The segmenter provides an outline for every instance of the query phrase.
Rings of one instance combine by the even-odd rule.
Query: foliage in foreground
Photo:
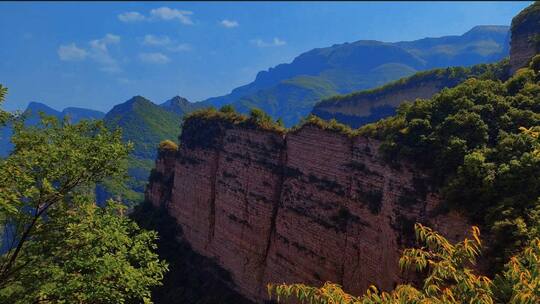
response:
[[[0,297],[4,303],[32,303],[38,300],[47,303],[124,303],[135,300],[151,301],[150,287],[160,285],[167,264],[159,260],[155,252],[157,235],[155,232],[144,231],[128,218],[121,215],[126,207],[110,201],[108,206],[103,208],[87,202],[78,202],[76,207],[62,206],[63,217],[53,217],[44,225],[37,226],[33,235],[39,235],[38,239],[28,242],[25,248],[26,253],[19,258],[18,265],[25,265],[1,292]]]
[[[22,121],[15,121],[12,140],[15,146],[13,151],[6,159],[0,159],[0,223],[3,234],[3,250],[0,259],[0,303],[114,303],[141,302],[150,303],[150,288],[159,284],[167,267],[154,253],[156,234],[139,229],[137,225],[123,215],[123,207],[113,202],[107,207],[102,209],[95,206],[92,193],[95,185],[107,179],[119,179],[125,176],[126,159],[131,147],[122,143],[120,132],[109,132],[100,121],[83,121],[73,125],[67,121],[59,122],[53,118],[43,118],[41,125],[25,128]]]
[[[302,284],[282,284],[276,285],[270,284],[268,288],[270,296],[276,295],[279,303],[293,298],[301,303],[320,304],[338,303],[343,304],[416,304],[424,303],[459,304],[466,303],[485,304],[500,303],[523,304],[540,303],[540,238],[534,238],[521,253],[513,257],[505,266],[505,270],[492,281],[488,277],[475,274],[473,267],[480,252],[481,243],[479,228],[473,227],[471,233],[472,238],[467,238],[456,244],[452,244],[442,236],[429,228],[416,223],[415,228],[416,236],[422,247],[418,248],[406,249],[399,263],[402,269],[406,270],[414,267],[418,272],[428,273],[420,287],[416,287],[410,284],[399,285],[391,292],[382,292],[372,285],[364,295],[357,297],[346,293],[339,285],[328,282],[319,288],[307,286]]]

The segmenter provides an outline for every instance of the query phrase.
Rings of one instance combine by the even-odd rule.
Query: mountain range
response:
[[[477,26],[460,36],[447,36],[436,38],[428,38],[406,42],[387,43],[378,41],[364,40],[349,43],[337,44],[329,47],[313,49],[298,56],[291,63],[278,65],[266,71],[259,72],[253,82],[235,89],[229,94],[204,100],[203,104],[218,107],[224,104],[232,104],[238,111],[246,113],[253,107],[260,108],[275,118],[282,118],[286,126],[294,125],[303,117],[307,115],[319,100],[338,94],[346,94],[355,91],[374,88],[420,71],[449,66],[469,66],[474,64],[494,62],[506,57],[509,51],[509,26]]]
[[[129,161],[129,174],[131,178],[126,189],[122,189],[117,185],[107,185],[98,189],[98,197],[104,199],[115,193],[133,200],[140,199],[155,157],[157,144],[164,139],[176,139],[180,133],[180,124],[183,116],[198,109],[211,106],[220,107],[226,104],[232,104],[237,111],[246,113],[253,107],[259,108],[271,115],[274,119],[282,118],[286,126],[292,126],[312,111],[317,102],[339,94],[347,94],[356,91],[375,88],[422,71],[440,67],[461,66],[494,62],[504,58],[509,53],[509,26],[477,26],[463,35],[421,39],[416,41],[390,43],[368,40],[333,45],[329,47],[313,49],[298,56],[290,63],[278,65],[266,71],[259,72],[253,82],[235,89],[229,94],[193,103],[178,95],[158,105],[141,96],[136,96],[123,103],[116,105],[107,113],[81,108],[68,108],[58,111],[38,102],[31,102],[24,113],[28,117],[26,123],[32,125],[38,122],[40,112],[60,118],[69,115],[73,123],[83,119],[103,119],[109,128],[122,128],[124,140],[134,142],[134,150]],[[0,130],[0,155],[6,156],[11,148],[9,141],[11,131],[9,127]],[[372,120],[392,115],[396,106],[404,100],[399,99],[386,108],[379,108]],[[446,85],[444,81],[431,91],[436,92]],[[451,83],[457,83],[462,80],[461,75]],[[437,75],[441,77],[439,72],[418,75]],[[383,91],[392,87],[383,87]]]
[[[83,119],[103,119],[106,126],[112,129],[121,128],[124,140],[134,143],[134,149],[128,162],[128,173],[130,177],[127,183],[127,187],[106,183],[97,187],[97,202],[102,202],[113,195],[120,195],[124,200],[133,201],[141,199],[149,173],[156,155],[156,145],[164,139],[176,139],[180,133],[180,123],[183,115],[193,111],[199,106],[179,96],[174,97],[158,105],[141,96],[136,96],[123,103],[116,105],[107,113],[81,108],[70,107],[59,111],[39,102],[31,102],[22,114],[25,118],[25,124],[29,126],[38,125],[41,113],[61,119],[68,116],[71,122],[75,123]],[[12,128],[8,126],[0,129],[0,156],[5,157],[13,147],[9,140],[12,133]]]
[[[336,95],[320,101],[313,107],[312,114],[326,120],[334,119],[353,128],[357,128],[395,114],[398,107],[406,101],[413,101],[417,99],[428,99],[445,88],[452,88],[469,78],[477,78],[499,80],[505,80],[509,75],[510,66],[508,60],[503,60],[496,63],[475,65],[471,67],[455,67],[441,68],[420,72],[408,77],[403,78],[374,89],[359,91],[344,95]]]
[[[40,113],[62,119],[67,116],[73,124],[85,119],[102,119],[105,115],[105,113],[98,111],[84,108],[72,107],[68,107],[60,111],[54,109],[43,103],[37,102],[30,102],[25,110],[22,114],[25,118],[25,124],[29,126],[37,125],[40,120]],[[0,157],[6,157],[13,147],[10,141],[12,130],[10,126],[0,128]]]

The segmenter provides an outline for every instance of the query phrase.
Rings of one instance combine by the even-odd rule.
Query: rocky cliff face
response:
[[[525,66],[533,56],[540,51],[540,2],[536,2],[521,12],[512,20],[511,35],[510,61],[511,67],[511,73],[514,73],[518,69]]]
[[[353,128],[357,128],[369,123],[394,115],[398,107],[405,102],[412,102],[418,99],[429,99],[445,88],[451,88],[456,86],[471,77],[496,80],[504,80],[508,78],[510,66],[507,59],[495,64],[482,64],[469,67],[453,67],[420,72],[413,75],[371,90],[360,91],[345,95],[338,95],[322,100],[313,107],[312,114],[327,120],[334,119]]]
[[[148,187],[146,188],[145,195],[145,199],[153,204],[154,207],[167,207],[167,204],[170,202],[172,190],[174,174],[174,170],[171,170],[175,167],[176,159],[176,151],[172,150],[159,150],[155,165],[150,174]]]
[[[403,85],[397,84],[395,88],[371,92],[361,92],[357,94],[352,94],[340,99],[335,98],[326,100],[318,104],[313,108],[312,113],[317,116],[326,120],[335,119],[341,123],[346,124],[353,128],[357,128],[363,125],[394,115],[397,108],[400,104],[406,101],[413,101],[419,98],[430,98],[435,94],[448,85],[448,83],[439,79],[429,79],[418,85]]]
[[[438,200],[437,195],[430,193],[424,176],[405,163],[399,168],[389,168],[378,156],[378,142],[362,137],[351,138],[310,124],[285,134],[240,126],[226,121],[191,118],[186,121],[181,138],[182,146],[176,154],[160,154],[157,162],[156,173],[148,188],[147,197],[154,205],[165,207],[183,229],[182,238],[190,243],[193,249],[203,255],[212,258],[230,273],[238,291],[255,302],[262,302],[267,298],[266,285],[271,282],[301,282],[316,285],[328,280],[342,284],[347,291],[358,294],[372,284],[384,289],[390,289],[403,279],[397,264],[402,248],[414,241],[413,224],[418,221],[428,224],[452,239],[460,239],[470,225],[458,214],[437,212]]]

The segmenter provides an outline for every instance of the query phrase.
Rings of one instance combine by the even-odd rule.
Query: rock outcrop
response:
[[[175,167],[176,159],[176,150],[172,149],[158,149],[158,156],[155,163],[155,167],[150,174],[148,187],[146,188],[145,195],[145,199],[153,204],[154,207],[162,207],[166,208],[171,199],[172,187],[173,186],[174,170],[171,169]]]
[[[470,226],[463,217],[456,213],[443,213],[438,210],[439,199],[436,194],[430,192],[426,176],[406,163],[397,168],[390,168],[380,157],[378,152],[379,142],[363,137],[352,137],[312,125],[307,125],[287,133],[250,128],[224,120],[193,117],[186,120],[181,137],[182,147],[175,153],[159,153],[155,174],[147,190],[147,198],[156,206],[163,206],[182,228],[184,238],[196,252],[213,259],[229,272],[238,292],[257,302],[263,302],[267,298],[266,285],[271,282],[300,282],[316,285],[328,280],[342,284],[347,291],[359,294],[372,284],[384,289],[391,289],[407,275],[399,272],[398,261],[402,249],[414,241],[413,224],[421,221],[455,240],[462,238]]]
[[[508,76],[510,67],[507,60],[492,64],[482,64],[469,67],[452,67],[421,72],[374,89],[355,92],[347,95],[337,95],[321,101],[314,106],[311,113],[326,120],[334,119],[353,128],[357,128],[369,123],[394,115],[398,107],[405,102],[412,102],[418,99],[429,99],[445,88],[455,87],[467,79],[473,77],[496,80],[505,80]]]
[[[511,42],[510,55],[511,73],[513,73],[520,68],[526,66],[531,58],[540,51],[540,2],[536,2],[521,12],[512,20],[511,33]]]
[[[394,115],[397,108],[400,104],[406,101],[413,101],[419,98],[430,98],[445,87],[451,87],[459,84],[459,78],[450,83],[448,79],[432,78],[423,76],[418,83],[411,84],[407,82],[387,86],[376,90],[362,91],[343,96],[337,96],[324,100],[316,105],[312,110],[312,114],[326,120],[334,119],[353,128],[357,128],[363,125]]]

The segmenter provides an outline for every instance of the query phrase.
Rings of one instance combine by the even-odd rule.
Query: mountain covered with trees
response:
[[[56,110],[43,103],[31,102],[22,114],[25,126],[35,126],[40,124],[42,114],[62,120],[66,118],[72,123],[77,123],[83,120],[103,120],[109,129],[123,129],[122,138],[125,142],[132,142],[135,146],[127,160],[129,179],[125,185],[106,180],[103,185],[98,185],[96,190],[97,200],[102,203],[112,196],[121,197],[123,201],[133,203],[141,201],[145,186],[156,155],[156,150],[158,143],[166,139],[174,139],[179,136],[182,117],[187,114],[201,107],[197,104],[193,103],[180,96],[176,96],[158,105],[141,96],[136,96],[125,102],[117,105],[106,113],[84,108],[68,107],[61,111]],[[0,138],[1,156],[6,157],[13,148],[11,138],[13,130],[12,125],[0,128]]]
[[[475,64],[495,62],[508,55],[509,35],[507,26],[477,26],[461,36],[449,36],[437,38],[428,38],[407,42],[389,43],[363,40],[350,43],[339,44],[328,47],[314,49],[298,56],[291,63],[279,65],[266,71],[259,72],[253,82],[235,89],[228,95],[206,99],[203,103],[217,107],[231,103],[239,112],[248,113],[250,108],[260,108],[276,119],[281,117],[287,126],[293,125],[310,112],[314,104],[320,100],[338,94],[350,93],[357,90],[374,88],[395,80],[411,75],[419,71],[448,66],[467,66]]]
[[[128,173],[130,178],[126,187],[117,184],[105,183],[104,187],[99,186],[97,190],[98,201],[102,201],[112,195],[119,195],[125,200],[131,202],[142,202],[142,195],[155,159],[157,146],[162,140],[175,139],[180,135],[180,127],[183,116],[197,109],[198,105],[190,103],[187,99],[177,96],[159,105],[152,102],[141,96],[135,96],[127,101],[114,107],[105,116],[103,120],[108,128],[122,130],[122,137],[124,141],[133,143],[134,147],[128,159]]]

